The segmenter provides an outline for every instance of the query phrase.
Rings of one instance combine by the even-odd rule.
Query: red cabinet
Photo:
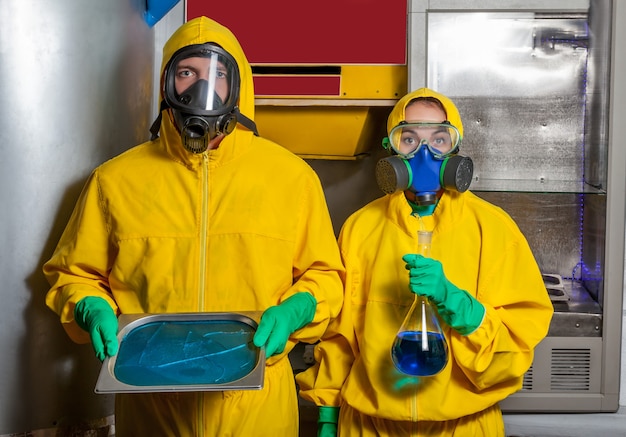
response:
[[[257,100],[255,119],[261,135],[273,140],[300,155],[314,158],[350,159],[366,150],[372,140],[378,144],[380,139],[363,134],[377,125],[384,125],[386,113],[396,100],[406,93],[407,79],[407,0],[318,0],[314,2],[297,2],[285,0],[238,0],[231,2],[216,2],[205,0],[187,0],[186,20],[204,15],[225,25],[236,35],[252,65]],[[330,120],[341,128],[341,137],[327,128]]]

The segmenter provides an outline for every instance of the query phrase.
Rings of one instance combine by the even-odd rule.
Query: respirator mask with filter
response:
[[[461,137],[459,131],[449,123],[409,122],[403,121],[391,130],[388,137],[383,140],[383,146],[394,154],[380,160],[376,167],[376,179],[381,190],[387,194],[407,190],[414,195],[414,199],[408,199],[419,206],[433,205],[437,203],[437,192],[441,189],[453,190],[462,193],[468,189],[473,176],[473,164],[471,159],[457,154]]]
[[[257,134],[256,126],[253,121],[241,114],[238,107],[240,84],[240,74],[238,66],[234,58],[217,44],[206,43],[186,46],[176,52],[165,67],[163,82],[163,98],[158,118],[151,127],[152,139],[156,138],[160,128],[162,111],[171,108],[175,124],[180,134],[184,148],[192,153],[202,153],[207,150],[210,141],[220,135],[228,135],[234,130],[238,122]]]

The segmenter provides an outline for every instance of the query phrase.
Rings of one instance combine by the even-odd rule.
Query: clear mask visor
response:
[[[460,140],[460,135],[458,130],[453,126],[447,122],[440,123],[418,122],[402,122],[392,129],[389,135],[389,144],[395,153],[406,159],[412,158],[418,151],[422,147],[427,147],[435,159],[442,159],[457,152]]]

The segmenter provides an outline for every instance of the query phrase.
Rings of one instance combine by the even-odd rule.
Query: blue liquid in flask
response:
[[[423,344],[423,333],[414,331],[404,331],[398,333],[392,348],[392,359],[397,369],[406,374],[414,376],[431,376],[440,372],[445,366],[447,362],[447,345],[442,333],[429,332],[425,333],[426,337],[426,344]]]

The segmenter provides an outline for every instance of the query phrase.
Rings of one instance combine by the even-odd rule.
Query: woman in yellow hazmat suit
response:
[[[297,377],[302,397],[320,406],[319,436],[505,436],[504,423],[497,403],[521,388],[524,373],[531,367],[534,348],[547,333],[553,310],[538,267],[526,240],[512,219],[501,209],[466,191],[471,179],[471,169],[467,172],[467,159],[457,154],[463,131],[459,111],[450,99],[431,90],[423,88],[410,93],[397,103],[388,119],[386,145],[395,153],[377,166],[377,180],[387,195],[373,201],[349,217],[342,227],[339,243],[346,270],[345,277],[344,305],[339,317],[332,322],[315,352],[316,364]],[[443,370],[433,376],[414,377],[395,370],[390,347],[416,294],[427,296],[436,310],[449,350],[449,359]],[[432,231],[431,258],[416,255],[418,230]],[[391,190],[381,182],[400,177],[409,167],[412,174]],[[445,175],[451,169],[453,178]]]
[[[128,313],[222,312],[251,311],[263,312],[253,343],[266,348],[267,361],[263,390],[243,391],[117,394],[115,405],[116,436],[296,436],[298,431],[298,406],[293,374],[287,354],[298,341],[317,342],[342,305],[342,264],[321,184],[311,167],[284,148],[256,135],[251,67],[232,32],[204,16],[185,23],[165,44],[162,70],[161,113],[152,128],[153,139],[135,147],[96,168],[90,176],[52,258],[43,267],[51,286],[46,298],[47,305],[58,314],[67,333],[77,343],[91,342],[99,359],[117,354],[117,314]]]

